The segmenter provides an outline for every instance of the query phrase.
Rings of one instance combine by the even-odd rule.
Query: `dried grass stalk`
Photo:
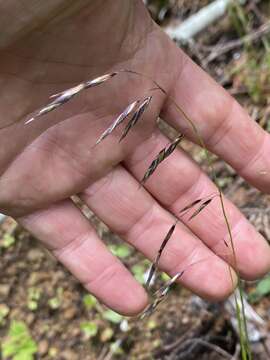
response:
[[[146,287],[149,287],[151,283],[151,281],[155,276],[158,268],[159,262],[161,256],[163,251],[172,235],[175,229],[177,222],[175,222],[170,228],[165,237],[160,247],[157,255],[154,262],[152,264],[149,273],[146,283]]]
[[[119,141],[120,142],[124,139],[129,132],[136,124],[139,120],[149,105],[152,99],[152,96],[150,96],[144,99],[139,107],[132,117],[130,121],[129,121],[120,138]]]
[[[29,124],[30,123],[37,118],[46,114],[56,109],[66,103],[81,92],[82,91],[91,87],[97,86],[112,78],[113,77],[119,73],[117,72],[111,72],[113,73],[106,74],[89,81],[80,84],[76,86],[59,93],[53,95],[49,98],[55,98],[55,99],[40,110],[38,111],[36,115],[26,121],[25,124]]]
[[[143,185],[150,177],[155,171],[161,162],[165,160],[169,155],[173,153],[179,143],[180,143],[184,136],[183,134],[180,134],[175,140],[166,147],[161,150],[157,156],[152,162],[145,173],[142,180],[141,181],[141,185]]]
[[[172,286],[184,273],[184,271],[180,271],[182,272],[179,272],[172,278],[163,286],[160,289],[155,292],[154,297],[154,301],[146,307],[146,308],[141,315],[141,319],[151,315],[157,307],[164,299],[168,293]]]

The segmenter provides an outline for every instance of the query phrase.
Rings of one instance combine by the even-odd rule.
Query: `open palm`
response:
[[[191,117],[209,149],[227,161],[238,173],[264,192],[270,192],[270,138],[223,89],[210,78],[171,42],[158,26],[153,23],[141,1],[114,0],[102,1],[96,0],[48,21],[1,49],[0,66],[1,97],[0,164],[0,211],[12,216],[44,243],[53,253],[85,286],[88,290],[113,309],[125,314],[136,314],[147,304],[147,295],[124,266],[106,248],[92,226],[70,199],[71,195],[78,194],[94,213],[114,231],[148,257],[153,260],[177,212],[188,203],[217,191],[215,185],[183,150],[177,149],[159,168],[143,188],[139,188],[139,183],[145,171],[155,156],[169,141],[155,125],[159,114],[169,124],[192,140],[196,140],[189,126],[163,93],[149,91],[154,86],[148,79],[130,74],[122,74],[97,87],[85,91],[60,108],[28,124],[24,124],[34,111],[46,104],[51,95],[108,72],[125,68],[135,70],[148,75],[160,83]],[[183,284],[201,296],[214,300],[222,299],[233,290],[227,262],[233,263],[224,242],[228,236],[219,202],[215,200],[196,220],[186,224],[179,222],[159,264],[170,276],[196,262],[180,279]],[[233,204],[225,200],[226,210],[232,227],[239,272],[244,278],[253,279],[264,274],[270,267],[270,247]],[[122,142],[117,142],[122,130],[121,126],[98,146],[92,147],[100,135],[129,103],[144,98],[151,93],[154,97],[140,121]]]

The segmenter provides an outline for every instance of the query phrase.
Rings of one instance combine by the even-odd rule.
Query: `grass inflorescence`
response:
[[[242,286],[237,268],[237,262],[235,249],[230,224],[227,216],[222,193],[206,147],[204,141],[192,120],[176,101],[171,97],[165,89],[149,76],[133,70],[126,69],[122,69],[98,77],[92,80],[87,81],[51,97],[55,99],[42,108],[30,119],[24,123],[27,124],[42,116],[57,109],[85,90],[101,85],[113,78],[122,74],[132,74],[148,80],[155,86],[152,90],[157,90],[164,94],[171,103],[185,120],[193,132],[197,141],[205,152],[205,156],[207,160],[210,172],[217,189],[217,192],[202,199],[195,199],[194,201],[178,211],[178,218],[170,227],[163,240],[149,272],[145,288],[149,288],[158,270],[160,259],[169,241],[173,234],[178,221],[183,217],[187,215],[189,216],[187,221],[190,221],[200,214],[207,206],[209,206],[214,198],[218,197],[229,236],[230,244],[225,243],[226,247],[231,247],[234,263],[234,267],[238,277],[238,290],[240,301],[239,303],[235,294],[236,310],[240,336],[240,342],[243,360],[252,360],[252,355],[250,349],[247,328]],[[106,138],[121,124],[129,119],[119,139],[119,142],[123,140],[140,120],[149,106],[154,96],[147,95],[142,99],[138,99],[127,106],[104,132],[100,136],[96,141],[95,146],[100,144]],[[151,177],[164,160],[170,156],[180,143],[183,138],[183,134],[180,134],[167,146],[159,151],[146,170],[141,182],[142,186]],[[165,298],[172,286],[178,279],[182,277],[187,268],[197,264],[192,264],[176,274],[163,286],[151,295],[153,300],[143,312],[142,318],[150,315]],[[234,283],[230,266],[228,265],[232,283]]]

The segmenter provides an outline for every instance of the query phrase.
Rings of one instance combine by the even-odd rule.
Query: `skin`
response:
[[[26,125],[25,121],[38,109],[46,104],[50,95],[74,86],[81,82],[118,69],[128,68],[147,74],[161,84],[193,120],[208,148],[226,161],[250,183],[265,193],[270,193],[270,137],[253,121],[237,102],[186,56],[151,20],[142,2],[137,0],[78,1],[76,7],[71,2],[52,4],[45,11],[40,2],[32,0],[36,13],[20,7],[18,1],[0,3],[0,17],[5,15],[6,37],[0,45],[1,124],[0,137],[0,210],[13,217],[41,241],[84,285],[88,290],[108,306],[123,314],[135,315],[147,305],[146,293],[129,272],[107,249],[91,224],[69,198],[76,193],[97,216],[125,241],[131,244],[150,259],[154,259],[160,245],[180,209],[196,199],[217,192],[212,182],[183,150],[177,149],[159,168],[142,189],[138,189],[139,182],[152,160],[168,140],[155,125],[158,115],[179,132],[183,132],[191,141],[197,141],[190,127],[163,93],[153,92],[154,97],[143,117],[122,143],[117,143],[123,127],[119,128],[98,146],[92,147],[100,135],[129,103],[136,99],[147,97],[153,85],[150,81],[134,75],[121,74],[98,87],[85,91],[64,106]],[[221,300],[231,293],[235,285],[229,275],[228,264],[235,265],[230,249],[225,246],[224,240],[228,243],[228,234],[217,198],[196,218],[187,224],[185,220],[179,223],[161,258],[160,267],[170,275],[187,268],[180,282],[194,292],[213,301]],[[225,206],[232,229],[237,258],[237,269],[244,279],[255,279],[264,275],[270,269],[270,253],[268,244],[233,204],[225,199]],[[14,13],[19,14],[18,19],[26,17],[26,24],[17,23],[16,31],[12,30],[14,26]]]

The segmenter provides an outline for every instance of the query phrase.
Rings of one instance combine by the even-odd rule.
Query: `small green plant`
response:
[[[240,37],[246,34],[247,29],[249,24],[248,17],[243,6],[238,2],[240,1],[232,1],[230,6],[229,7],[229,17],[232,25],[237,33]]]
[[[41,289],[40,289],[36,287],[30,287],[28,290],[27,302],[27,306],[29,310],[33,311],[37,310],[38,306],[38,303],[40,299],[42,293]]]
[[[104,312],[103,312],[102,316],[104,319],[109,321],[115,324],[119,324],[123,319],[123,316],[109,309]]]
[[[270,295],[270,275],[259,281],[254,291],[252,291],[249,295],[249,300],[254,303],[260,300],[264,297]]]
[[[57,292],[56,296],[53,297],[48,300],[48,304],[51,309],[53,310],[57,310],[61,306],[63,293],[63,288],[57,288]]]
[[[93,296],[90,294],[85,294],[82,299],[84,307],[85,307],[87,311],[88,309],[88,311],[93,309],[97,304],[97,299]]]
[[[118,257],[123,259],[128,257],[131,253],[131,248],[128,246],[124,244],[110,244],[108,247],[113,254]]]
[[[84,335],[85,339],[89,339],[96,336],[98,332],[98,325],[94,322],[84,322],[80,324],[80,328]]]
[[[3,359],[22,360],[32,360],[37,351],[37,346],[35,342],[32,338],[26,325],[22,322],[16,321],[12,321],[8,334],[2,345],[2,355]]]
[[[144,284],[145,282],[145,276],[147,269],[146,265],[142,262],[137,264],[136,264],[132,266],[131,270],[135,278],[139,283]]]
[[[0,248],[7,249],[11,247],[11,246],[15,244],[15,237],[12,235],[8,233],[5,233],[3,237],[0,241]]]

